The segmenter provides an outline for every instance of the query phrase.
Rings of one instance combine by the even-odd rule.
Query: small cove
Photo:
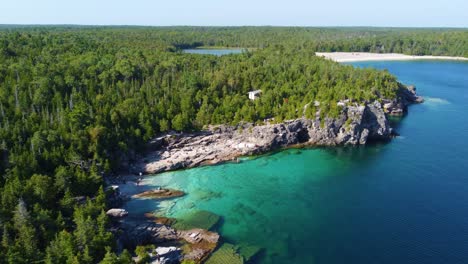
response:
[[[390,70],[402,83],[415,84],[420,94],[427,98],[424,104],[411,106],[409,115],[398,121],[397,129],[401,136],[386,144],[378,144],[365,147],[318,148],[310,149],[291,149],[255,158],[244,158],[240,164],[226,164],[165,173],[144,178],[144,183],[153,188],[160,186],[182,190],[188,194],[184,197],[160,202],[137,199],[131,200],[126,206],[132,215],[149,212],[182,219],[189,211],[205,210],[223,217],[218,229],[225,241],[236,244],[248,244],[264,248],[265,252],[253,263],[464,263],[468,250],[468,146],[465,138],[468,133],[468,63],[437,61],[370,62],[350,63],[358,67],[372,67]]]

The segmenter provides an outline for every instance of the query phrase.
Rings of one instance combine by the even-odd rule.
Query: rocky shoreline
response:
[[[277,124],[256,125],[245,123],[234,126],[213,126],[206,130],[194,133],[172,133],[160,136],[150,142],[151,149],[138,164],[131,166],[135,175],[130,175],[116,185],[111,185],[109,189],[114,196],[115,206],[119,207],[131,197],[149,199],[169,199],[185,195],[182,191],[166,189],[146,190],[142,192],[141,175],[219,163],[227,161],[236,161],[238,157],[263,153],[278,149],[296,146],[310,146],[363,145],[371,141],[389,140],[397,133],[389,126],[388,116],[403,116],[410,104],[423,102],[423,98],[417,95],[414,86],[401,86],[396,99],[390,100],[386,99],[362,104],[346,101],[338,102],[343,109],[337,118],[327,118],[321,122],[319,111],[314,119],[301,118]],[[137,245],[159,245],[155,248],[148,251],[152,263],[178,263],[182,261],[219,263],[218,259],[224,260],[228,259],[232,263],[243,263],[257,254],[262,249],[254,247],[241,248],[235,245],[222,243],[219,234],[212,229],[219,220],[219,216],[205,211],[196,212],[186,219],[175,219],[149,214],[142,216],[129,216],[126,210],[114,207],[106,213],[113,218],[120,248],[133,248]],[[121,221],[127,217],[135,217],[137,221]],[[120,194],[121,186],[128,190]]]
[[[121,208],[130,198],[137,199],[146,199],[157,200],[177,198],[184,194],[182,191],[169,189],[158,188],[151,190],[140,192],[142,188],[146,190],[148,186],[138,183],[138,179],[135,177],[130,180],[109,186],[106,191],[111,205],[117,207],[109,209],[106,214],[111,217],[113,226],[111,230],[117,238],[118,251],[128,248],[133,249],[139,246],[144,248],[146,259],[150,263],[159,264],[192,263],[219,263],[215,258],[228,259],[233,263],[245,263],[261,252],[261,248],[247,244],[237,245],[225,244],[217,231],[222,217],[208,211],[195,210],[181,218],[170,218],[147,212],[143,215],[129,213],[126,209]],[[140,249],[140,254],[132,258],[138,263],[142,258]],[[227,245],[229,250],[225,249]]]
[[[338,62],[348,62],[371,61],[398,61],[421,60],[442,60],[463,61],[467,61],[468,58],[464,57],[450,56],[439,56],[425,55],[421,56],[415,55],[410,55],[395,53],[382,53],[360,52],[316,52],[316,55],[322,57]]]
[[[337,104],[343,109],[337,118],[330,118],[320,119],[320,112],[318,111],[315,119],[300,118],[276,124],[270,123],[262,125],[255,125],[251,123],[243,123],[236,126],[219,125],[210,127],[206,130],[192,133],[168,133],[152,140],[149,145],[150,149],[144,157],[131,168],[134,173],[152,174],[179,169],[215,164],[228,161],[236,161],[238,157],[265,153],[273,150],[295,146],[327,146],[350,145],[363,145],[372,141],[383,141],[391,139],[397,134],[389,125],[388,116],[401,116],[407,113],[407,109],[410,104],[423,102],[423,98],[417,95],[415,87],[401,85],[396,98],[391,100],[383,98],[378,101],[359,103],[347,101],[341,101]]]

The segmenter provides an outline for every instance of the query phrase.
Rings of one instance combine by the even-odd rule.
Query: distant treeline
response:
[[[387,72],[342,65],[314,56],[316,50],[338,49],[332,45],[368,45],[381,48],[395,36],[400,36],[404,43],[432,43],[446,55],[466,55],[466,31],[456,30],[285,28],[197,28],[185,27],[163,28],[131,27],[9,27],[0,29],[0,263],[132,263],[127,251],[119,256],[115,255],[115,241],[108,229],[108,219],[104,212],[108,207],[102,175],[114,172],[137,152],[143,150],[146,142],[160,132],[171,130],[184,131],[201,129],[204,125],[226,123],[235,124],[241,121],[260,122],[264,119],[273,117],[278,121],[304,116],[313,117],[318,109],[314,102],[320,102],[320,118],[335,117],[340,111],[337,101],[347,99],[360,103],[385,97],[393,98],[399,85],[394,77]],[[215,56],[180,53],[180,48],[200,45],[256,48],[237,55]],[[247,91],[262,89],[261,99],[249,101]]]
[[[191,48],[201,46],[212,46],[260,48],[278,44],[285,45],[293,45],[310,48],[315,51],[331,52],[336,51],[394,53],[401,53],[411,55],[440,55],[468,57],[468,29],[464,28],[385,28],[363,27],[339,27],[335,28],[329,27],[193,27],[189,26],[167,27],[116,26],[98,27],[73,25],[55,26],[11,25],[0,25],[0,31],[53,31],[58,33],[73,30],[83,30],[90,34],[99,32],[121,37],[143,37],[147,40],[152,39],[157,42],[164,43],[180,48]]]

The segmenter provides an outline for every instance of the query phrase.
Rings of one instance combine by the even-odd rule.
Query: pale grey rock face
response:
[[[124,209],[117,208],[113,208],[111,209],[110,209],[105,213],[109,216],[117,218],[121,218],[127,216],[128,214],[128,212]]]
[[[181,259],[193,260],[197,263],[212,252],[216,247],[220,241],[220,237],[218,233],[198,228],[187,230],[177,230],[169,226],[158,224],[150,221],[148,222],[131,221],[127,222],[122,222],[118,230],[118,243],[121,248],[134,247],[141,245],[151,244],[158,245],[167,245],[163,247],[157,247],[154,251],[150,253],[151,263],[158,264],[169,263],[180,263]],[[195,245],[194,247],[185,248],[183,253],[180,247],[182,245]],[[202,245],[202,247],[195,246]]]
[[[360,104],[346,100],[340,101],[341,111],[337,117],[321,120],[319,111],[313,119],[301,118],[276,124],[255,125],[250,123],[243,123],[236,126],[229,126],[225,125],[213,126],[204,131],[193,133],[170,133],[154,139],[149,144],[153,150],[144,157],[145,162],[137,165],[135,169],[147,173],[154,173],[209,164],[213,164],[225,161],[236,161],[238,156],[257,154],[285,147],[314,145],[320,146],[355,145],[364,145],[373,140],[387,140],[395,135],[388,121],[387,115],[402,115],[407,112],[408,104],[424,102],[422,97],[416,96],[416,87],[401,87],[397,98],[390,100],[383,98],[373,102],[367,102]],[[217,244],[220,238],[219,234],[199,229],[177,231],[172,227],[151,222],[134,225],[127,224],[122,226],[121,233],[119,237],[119,244],[130,247],[142,244],[155,244],[172,241],[184,240],[192,244],[203,242]],[[192,260],[200,260],[211,251],[196,248],[182,256],[181,250],[176,247],[158,247],[153,254],[153,263],[179,263],[181,259]],[[107,211],[108,215],[118,218],[129,214],[125,209],[114,208]],[[117,187],[111,186],[112,190],[119,201],[120,195]],[[316,106],[321,105],[315,101]]]
[[[394,116],[401,116],[408,112],[408,105],[416,103],[423,103],[424,101],[423,97],[417,95],[415,86],[409,85],[411,86],[401,86],[399,89],[397,98],[393,100],[383,99],[384,105],[384,111],[388,114]]]
[[[163,256],[170,253],[174,251],[178,251],[181,250],[177,248],[172,246],[173,247],[157,247],[155,250],[155,251],[158,255]]]
[[[181,249],[173,246],[171,247],[157,247],[155,250],[154,254],[152,254],[152,258],[155,259],[150,263],[155,264],[165,264],[180,263],[181,255]]]
[[[367,142],[367,139],[369,135],[369,131],[366,127],[361,133],[359,141],[359,144],[363,145],[364,144]]]
[[[183,168],[234,160],[239,156],[263,153],[276,149],[299,145],[333,146],[342,145],[363,145],[371,141],[380,141],[389,140],[394,134],[389,124],[387,115],[399,115],[406,113],[408,104],[422,102],[422,98],[416,95],[416,88],[401,86],[397,97],[391,100],[383,98],[379,101],[367,102],[360,104],[346,100],[340,101],[341,113],[335,118],[326,118],[320,121],[320,114],[317,112],[315,119],[300,118],[276,124],[255,125],[250,123],[245,123],[234,126],[220,125],[211,127],[205,131],[189,134],[172,134],[157,138],[151,142],[157,147],[145,157],[146,163],[140,164],[139,168],[147,173],[155,173]]]
[[[145,223],[134,225],[134,223],[126,223],[122,224],[121,229],[121,233],[119,237],[119,242],[126,247],[136,247],[137,245],[150,244],[154,244],[177,240],[179,237],[174,229],[168,226],[150,222]]]

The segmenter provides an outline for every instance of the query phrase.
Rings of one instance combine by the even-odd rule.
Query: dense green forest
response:
[[[392,53],[402,53],[412,55],[440,55],[468,57],[468,29],[464,28],[374,28],[344,27],[332,28],[322,27],[318,28],[310,27],[192,27],[188,26],[182,27],[138,27],[134,26],[120,27],[64,26],[60,27],[52,26],[47,27],[27,26],[0,26],[0,31],[9,32],[15,31],[20,32],[37,32],[44,31],[58,33],[63,33],[81,31],[81,35],[93,35],[98,38],[115,37],[126,39],[136,38],[147,41],[151,40],[157,43],[163,43],[180,48],[185,48],[201,46],[211,46],[257,48],[262,48],[277,44],[291,44],[323,52],[342,51]]]
[[[122,164],[144,149],[145,143],[160,132],[172,130],[183,131],[200,129],[209,124],[236,123],[243,121],[258,122],[273,117],[278,121],[316,114],[313,101],[320,101],[322,118],[340,113],[336,101],[348,99],[360,102],[394,97],[398,86],[396,79],[388,72],[369,69],[357,69],[316,57],[314,52],[326,50],[396,52],[416,54],[455,55],[468,56],[468,30],[414,29],[302,28],[243,27],[239,28],[199,28],[185,27],[163,28],[129,27],[42,27],[8,26],[0,29],[0,263],[131,263],[127,250],[118,257],[113,253],[116,249],[113,235],[108,230],[109,220],[105,214],[107,203],[102,176],[116,173]],[[180,48],[198,46],[224,46],[250,48],[241,54],[221,56],[186,54]],[[262,89],[260,100],[248,101],[247,91]]]

